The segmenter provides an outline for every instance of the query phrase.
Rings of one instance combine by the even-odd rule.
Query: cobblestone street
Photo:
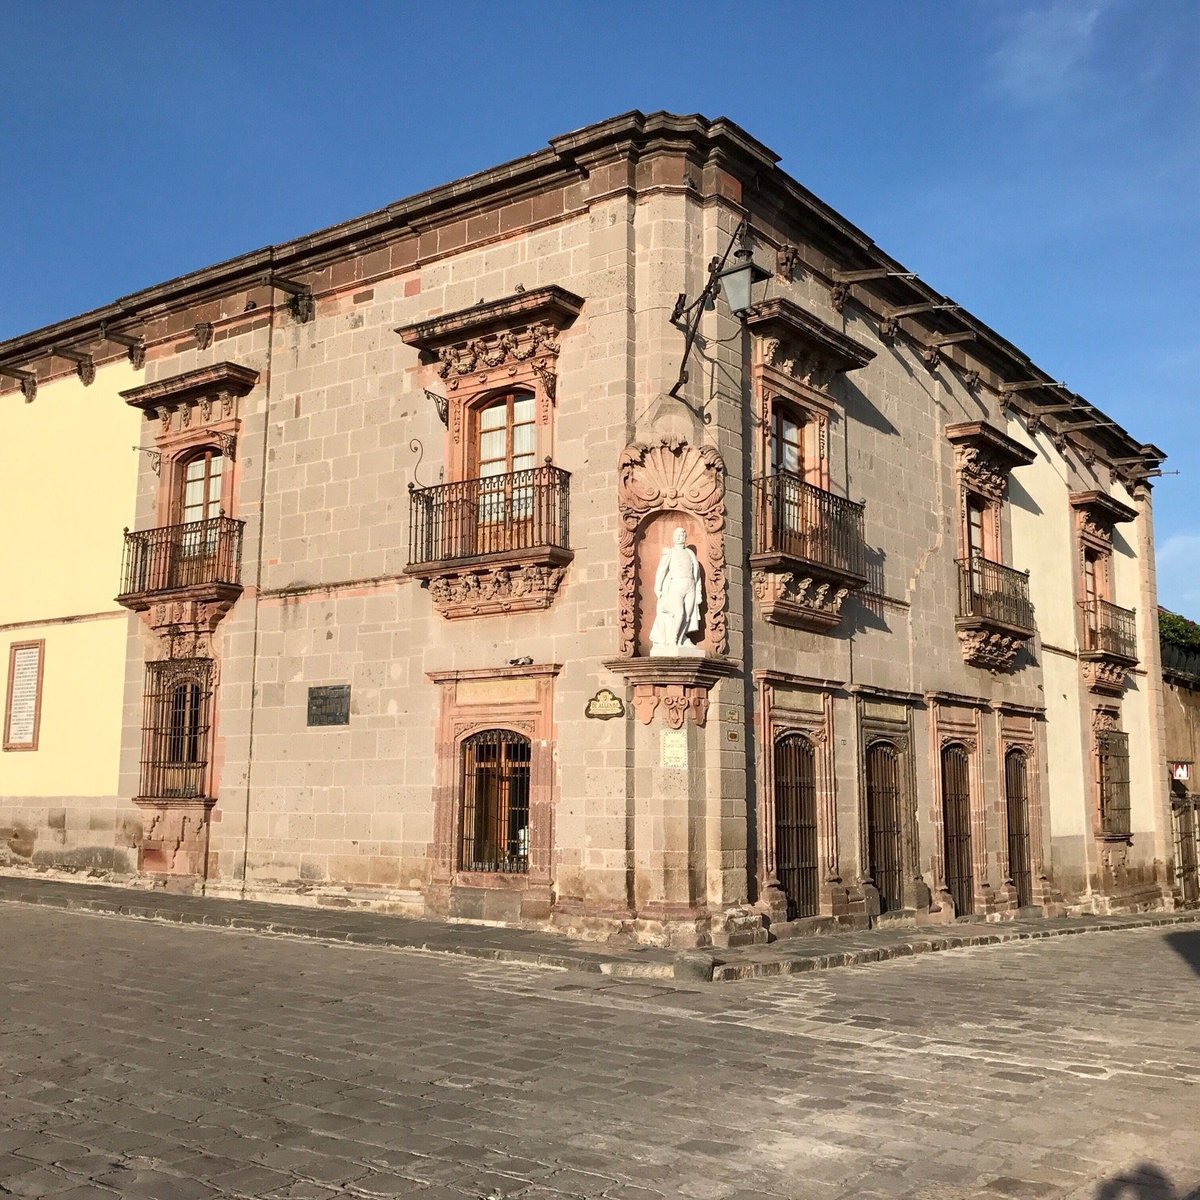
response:
[[[483,1197],[738,1200],[763,1197],[1066,1198],[1077,1200],[1184,1200],[1200,1185],[1200,929],[1136,930],[955,951],[778,980],[683,987],[248,934],[0,904],[0,1196],[325,1199],[340,1196],[459,1200]]]

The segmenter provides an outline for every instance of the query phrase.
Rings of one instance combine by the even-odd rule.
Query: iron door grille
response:
[[[528,871],[531,747],[530,739],[509,731],[496,729],[475,734],[464,743],[463,759],[461,845],[460,868],[465,871],[523,873]]]
[[[1005,785],[1009,872],[1017,894],[1018,907],[1026,907],[1032,904],[1032,877],[1029,838],[1029,813],[1027,757],[1021,749],[1010,749],[1005,757]]]
[[[1198,824],[1197,800],[1189,795],[1172,800],[1175,831],[1177,875],[1184,904],[1193,904],[1200,900],[1200,855],[1197,842]]]
[[[144,708],[140,792],[141,796],[169,799],[194,799],[206,796],[212,693],[212,661],[207,659],[180,659],[148,663]]]
[[[776,741],[774,763],[776,872],[787,899],[788,920],[817,915],[819,909],[818,892],[819,888],[815,764],[813,746],[800,734],[788,734]]]
[[[880,912],[894,911],[903,907],[902,888],[902,841],[900,767],[898,751],[890,743],[878,742],[869,747],[866,754],[865,773],[866,777],[868,872],[879,894]]]
[[[970,802],[969,759],[964,746],[951,744],[942,751],[943,818],[946,884],[954,903],[957,916],[974,912],[973,868],[970,823]]]
[[[1097,733],[1097,745],[1099,769],[1101,833],[1115,837],[1129,837],[1131,832],[1130,801],[1130,781],[1128,735],[1122,732],[1108,730]]]

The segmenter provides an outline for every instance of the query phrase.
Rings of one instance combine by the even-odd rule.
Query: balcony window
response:
[[[755,555],[779,555],[819,568],[866,581],[866,549],[863,534],[864,506],[802,481],[791,472],[781,471],[753,482],[755,494],[757,533]]]
[[[1029,598],[1028,575],[973,553],[969,559],[959,561],[960,594],[959,619],[983,621],[1024,633],[1032,633],[1035,628],[1032,605]]]

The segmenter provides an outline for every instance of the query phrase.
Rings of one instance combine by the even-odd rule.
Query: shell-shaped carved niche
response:
[[[721,529],[724,523],[724,464],[714,447],[692,447],[679,439],[670,439],[653,446],[629,446],[622,454],[619,467],[622,508],[642,513],[657,509],[674,509],[692,512],[703,517],[709,530]]]
[[[702,567],[704,583],[704,632],[699,644],[706,654],[720,656],[727,651],[724,537],[725,513],[725,465],[714,447],[694,447],[681,439],[665,438],[655,445],[631,444],[620,455],[618,497],[621,519],[619,535],[620,654],[631,657],[646,651],[648,632],[640,596],[645,596],[661,553],[663,529],[683,525]],[[667,521],[655,520],[657,514],[672,514]]]

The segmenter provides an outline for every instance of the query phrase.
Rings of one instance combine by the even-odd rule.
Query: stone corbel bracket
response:
[[[689,717],[696,726],[703,727],[706,723],[709,705],[709,693],[720,679],[738,676],[741,672],[741,664],[726,659],[696,658],[686,659],[639,657],[608,660],[603,665],[626,680],[633,688],[632,708],[639,721],[646,725],[651,724],[660,708],[667,728],[680,729]]]
[[[522,384],[536,387],[545,422],[557,397],[557,360],[560,350],[560,337],[581,312],[585,300],[559,287],[551,285],[395,329],[404,342],[422,352],[424,362],[433,365],[448,394],[448,423],[453,443],[460,444],[464,433],[464,412],[467,401],[485,391]]]

